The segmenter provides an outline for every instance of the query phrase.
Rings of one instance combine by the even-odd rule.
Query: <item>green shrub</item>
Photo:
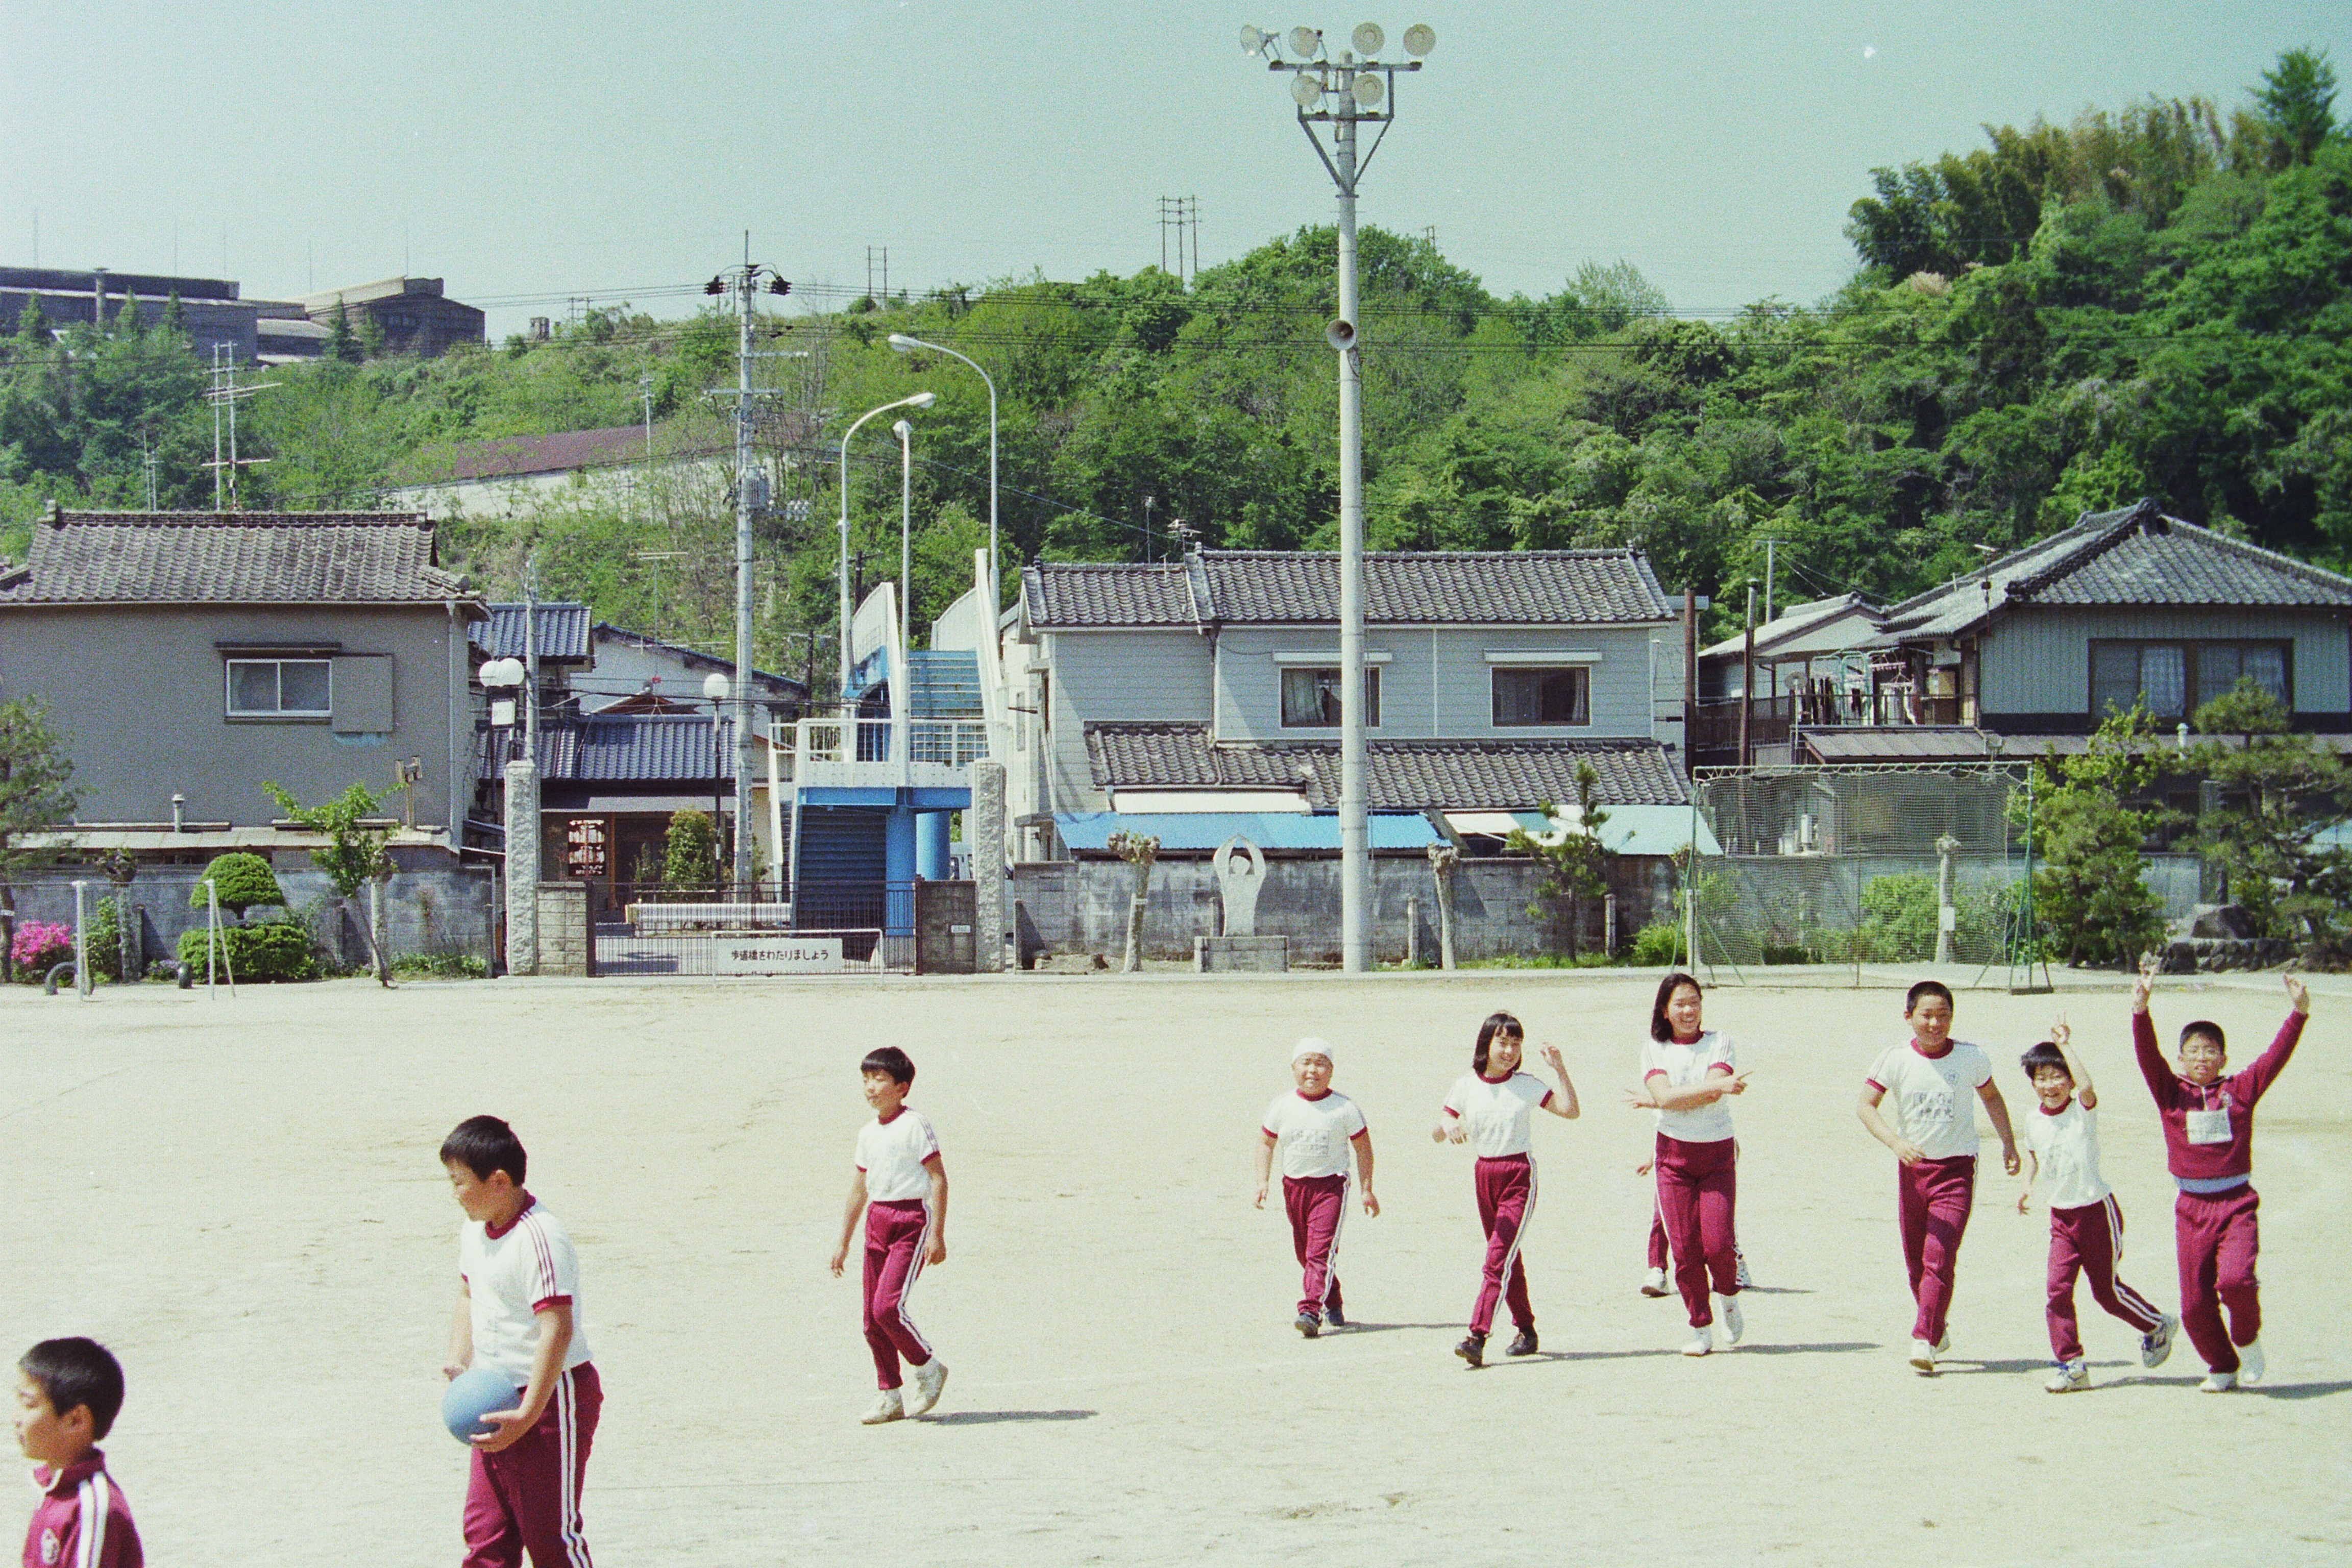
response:
[[[87,944],[92,974],[100,981],[117,982],[121,978],[121,947],[124,914],[128,898],[107,897],[98,900],[88,929]]]
[[[1862,900],[1864,918],[1862,938],[1868,958],[1879,962],[1916,962],[1933,959],[1937,928],[1937,880],[1930,875],[1916,873],[1873,877],[1864,887]]]
[[[1689,958],[1683,925],[1679,921],[1666,920],[1645,924],[1635,935],[1630,950],[1628,962],[1635,967],[1672,967],[1687,963]]]
[[[389,961],[395,974],[446,978],[482,979],[488,977],[488,963],[478,953],[442,952],[415,952],[396,954]]]
[[[717,868],[718,837],[711,816],[698,810],[682,809],[672,814],[667,831],[662,881],[673,889],[711,886],[719,879]]]
[[[320,967],[307,928],[289,921],[269,921],[250,925],[223,926],[221,933],[233,973],[237,981],[308,980],[318,976]],[[207,960],[206,930],[200,926],[182,933],[177,945],[177,955],[202,979]]]
[[[258,907],[284,907],[286,897],[268,861],[260,856],[244,852],[234,852],[215,858],[190,893],[190,908],[205,909],[208,901],[205,881],[209,879],[216,885],[219,907],[241,920],[248,909]]]

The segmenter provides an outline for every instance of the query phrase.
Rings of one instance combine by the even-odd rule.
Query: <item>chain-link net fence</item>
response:
[[[2005,967],[2021,959],[2028,864],[2026,771],[2022,765],[1701,768],[1693,786],[1702,851],[1691,868],[1686,914],[1698,959],[1720,980],[1755,979],[1754,971],[1786,964],[1851,966],[1859,979],[1864,965],[1933,963]]]

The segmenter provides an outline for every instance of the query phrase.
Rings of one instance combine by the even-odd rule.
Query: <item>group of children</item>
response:
[[[2063,1021],[2021,1061],[2037,1096],[2024,1138],[2033,1168],[2017,1207],[2024,1213],[2038,1184],[2052,1215],[2046,1314],[2054,1359],[2052,1393],[2089,1385],[2074,1292],[2084,1277],[2099,1306],[2140,1331],[2143,1363],[2161,1365],[2182,1326],[2210,1370],[2200,1387],[2217,1393],[2262,1380],[2257,1213],[2251,1154],[2253,1110],[2293,1053],[2310,1007],[2305,987],[2286,976],[2291,1012],[2266,1052],[2230,1077],[2222,1029],[2200,1019],[2180,1031],[2177,1067],[2163,1060],[2148,1009],[2154,962],[2143,966],[2131,1005],[2135,1055],[2161,1117],[2176,1203],[2182,1313],[2169,1317],[2120,1279],[2123,1215],[2099,1166],[2096,1090]],[[445,1375],[486,1366],[507,1374],[518,1392],[473,1442],[463,1522],[467,1568],[592,1568],[578,1501],[603,1400],[579,1306],[579,1262],[566,1231],[524,1187],[528,1156],[507,1122],[478,1115],[452,1130],[439,1153],[461,1211],[460,1281]],[[1748,1088],[1731,1039],[1704,1027],[1700,983],[1678,972],[1660,984],[1630,1104],[1654,1113],[1655,1224],[1647,1294],[1664,1294],[1667,1259],[1693,1330],[1683,1353],[1702,1356],[1745,1332],[1737,1298],[1747,1282],[1736,1230],[1737,1150],[1728,1100]],[[2021,1170],[2017,1139],[1984,1049],[1952,1037],[1952,993],[1931,980],[1911,986],[1904,1007],[1911,1038],[1880,1054],[1857,1108],[1864,1125],[1896,1155],[1900,1239],[1916,1307],[1908,1360],[1929,1375],[1946,1352],[1958,1255],[1973,1204],[1978,1149],[1973,1094],[1989,1113],[2009,1174]],[[945,1262],[949,1184],[935,1129],[907,1103],[916,1069],[903,1049],[880,1047],[859,1064],[872,1121],[862,1127],[833,1274],[841,1275],[864,1217],[863,1321],[881,1391],[867,1425],[926,1414],[940,1401],[948,1370],[908,1316],[908,1301],[924,1267]],[[1578,1118],[1580,1100],[1557,1047],[1541,1049],[1557,1088],[1522,1068],[1527,1036],[1517,1018],[1498,1011],[1479,1026],[1470,1067],[1445,1096],[1432,1138],[1475,1150],[1474,1189],[1486,1245],[1479,1289],[1457,1356],[1478,1368],[1498,1309],[1507,1307],[1516,1332],[1506,1354],[1534,1355],[1539,1344],[1520,1246],[1537,1205],[1533,1113]],[[99,1447],[124,1401],[121,1367],[101,1345],[77,1338],[42,1341],[21,1359],[17,1436],[41,1493],[26,1538],[26,1568],[141,1568],[140,1538]],[[1290,1052],[1293,1088],[1267,1107],[1256,1152],[1257,1206],[1265,1206],[1276,1163],[1303,1284],[1294,1324],[1308,1340],[1348,1322],[1336,1262],[1349,1204],[1378,1216],[1371,1136],[1361,1108],[1333,1088],[1335,1048],[1308,1037]]]

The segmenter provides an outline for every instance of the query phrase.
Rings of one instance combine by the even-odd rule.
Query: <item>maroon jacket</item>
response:
[[[143,1559],[140,1541],[123,1494],[106,1472],[103,1452],[93,1447],[83,1458],[54,1474],[47,1466],[35,1466],[34,1480],[43,1490],[29,1524],[23,1560],[26,1568],[142,1568]]]
[[[2149,1015],[2141,1011],[2133,1014],[2133,1038],[2138,1063],[2160,1112],[2170,1174],[2179,1179],[2203,1180],[2251,1176],[2254,1106],[2291,1058],[2307,1015],[2291,1010],[2271,1046],[2252,1065],[2210,1086],[2198,1086],[2180,1077],[2161,1055]],[[2190,1142],[2187,1120],[2192,1111],[2226,1110],[2230,1137],[2226,1142]]]

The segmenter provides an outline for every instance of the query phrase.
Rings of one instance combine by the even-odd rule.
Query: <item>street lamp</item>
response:
[[[957,351],[902,333],[891,333],[887,340],[892,350],[905,354],[919,350],[939,353],[960,361],[978,373],[988,388],[990,403],[990,610],[992,628],[1001,604],[1001,573],[999,558],[999,434],[997,390],[992,379],[978,363]]]
[[[721,808],[720,781],[724,778],[724,753],[721,738],[721,715],[730,694],[731,683],[724,673],[713,672],[705,677],[702,689],[705,699],[710,702],[712,710],[713,775],[714,885],[718,880],[725,819]],[[736,827],[739,842],[744,829],[744,822],[739,819]],[[749,685],[747,680],[745,689],[748,696]]]
[[[928,408],[936,402],[936,394],[925,391],[875,407],[855,420],[845,432],[840,444],[839,476],[840,505],[839,533],[839,644],[840,682],[845,718],[856,697],[852,686],[855,659],[851,626],[854,614],[850,572],[849,491],[847,457],[850,439],[864,423],[886,412],[903,407]]]
[[[1340,826],[1343,969],[1353,972],[1370,967],[1369,898],[1370,867],[1365,779],[1363,616],[1363,530],[1360,359],[1355,205],[1358,184],[1393,120],[1395,74],[1417,71],[1435,43],[1434,30],[1420,24],[1406,29],[1401,41],[1408,60],[1383,62],[1376,58],[1388,41],[1382,28],[1368,22],[1356,27],[1335,61],[1327,52],[1320,30],[1294,26],[1284,40],[1255,26],[1243,28],[1239,38],[1245,55],[1265,58],[1269,71],[1289,72],[1297,121],[1339,189],[1339,314],[1325,333],[1339,360],[1339,473]],[[1357,126],[1377,121],[1381,129],[1360,163],[1357,152]],[[1329,152],[1315,128],[1322,123],[1333,128]],[[1296,61],[1277,58],[1278,42],[1286,41]]]
[[[892,430],[900,442],[902,463],[902,561],[899,626],[902,649],[910,647],[911,590],[911,458],[910,446],[913,426],[903,417],[894,423]]]

